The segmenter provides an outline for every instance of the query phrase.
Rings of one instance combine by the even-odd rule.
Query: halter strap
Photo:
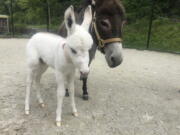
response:
[[[64,48],[66,44],[64,43],[63,43],[62,47],[64,50]]]
[[[60,41],[60,46],[61,44],[63,51],[66,45],[66,41],[63,39],[61,40]]]
[[[96,20],[96,12],[94,12],[92,24],[92,29],[93,27],[98,41],[98,47],[100,48],[104,48],[105,46],[105,44],[116,42],[122,42],[123,41],[122,38],[118,37],[120,38],[112,38],[106,39],[102,39],[97,29]]]

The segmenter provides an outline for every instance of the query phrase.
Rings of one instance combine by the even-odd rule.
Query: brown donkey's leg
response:
[[[84,100],[88,100],[89,98],[87,90],[87,78],[84,78],[82,79],[83,83],[83,88],[82,86],[83,94],[83,98]]]
[[[69,93],[68,89],[66,89],[65,96],[68,97],[69,97]]]

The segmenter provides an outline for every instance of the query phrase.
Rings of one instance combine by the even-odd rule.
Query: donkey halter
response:
[[[106,44],[116,42],[122,42],[123,41],[122,38],[116,38],[102,39],[98,31],[96,23],[96,12],[94,12],[92,24],[92,29],[93,27],[98,41],[98,47],[100,48],[104,48]]]

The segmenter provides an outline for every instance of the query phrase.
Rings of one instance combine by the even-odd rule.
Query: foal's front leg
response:
[[[63,99],[65,95],[65,89],[64,80],[65,82],[64,77],[65,76],[61,73],[57,71],[56,74],[57,88],[57,102],[56,117],[56,124],[59,128],[61,125],[61,117],[62,109]]]
[[[74,89],[74,85],[75,75],[74,74],[69,78],[68,83],[68,88],[70,93],[71,103],[73,115],[76,117],[78,116],[77,110],[75,102]]]

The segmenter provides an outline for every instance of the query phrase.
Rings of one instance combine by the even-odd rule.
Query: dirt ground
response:
[[[71,108],[69,98],[64,99],[62,119],[63,124],[61,128],[57,128],[54,123],[56,106],[56,85],[53,70],[48,70],[44,75],[42,80],[43,88],[42,94],[47,106],[43,109],[38,106],[34,90],[32,91],[31,100],[31,113],[28,117],[24,115],[25,82],[26,76],[25,51],[25,46],[27,42],[27,39],[0,39],[0,135],[180,135],[180,55],[166,53],[162,53],[150,51],[140,51],[132,49],[124,49],[124,61],[122,65],[117,68],[113,69],[108,68],[103,56],[98,52],[91,66],[91,72],[89,77],[88,84],[90,99],[89,101],[84,101],[81,99],[82,89],[81,91],[82,82],[77,79],[76,84],[76,102],[79,114],[79,117],[76,118],[71,115]]]

